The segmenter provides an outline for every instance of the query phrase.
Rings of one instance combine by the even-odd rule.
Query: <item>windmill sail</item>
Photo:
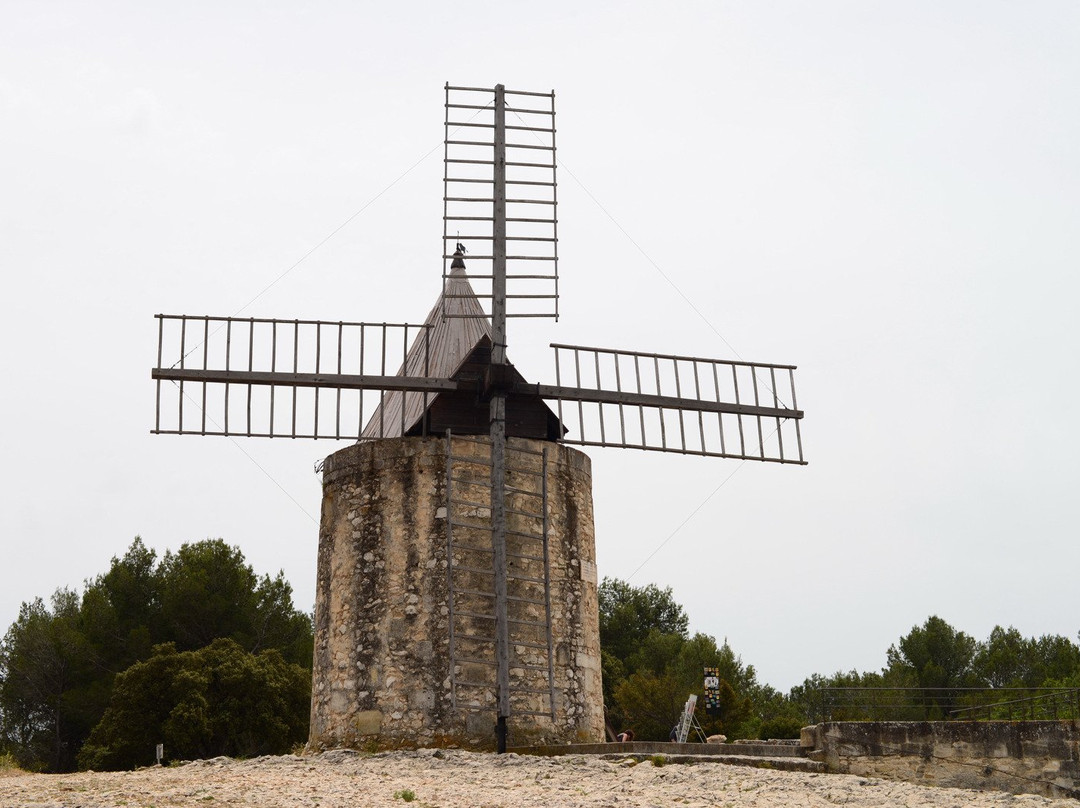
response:
[[[562,441],[577,445],[626,448],[805,465],[800,425],[803,414],[797,407],[793,366],[555,344],[555,386],[538,385],[534,391],[551,401],[567,430]]]
[[[465,594],[482,598],[491,607],[450,614],[451,688],[456,703],[495,709],[497,749],[506,751],[507,719],[514,713],[556,713],[548,556],[547,451],[525,450],[523,438],[805,465],[792,366],[555,344],[555,384],[527,383],[508,361],[506,323],[510,317],[558,317],[558,236],[554,94],[446,85],[442,286],[440,298],[422,325],[173,315],[159,315],[154,433],[366,440],[446,434],[448,613]],[[453,449],[457,436],[469,436],[483,457],[462,457]],[[532,474],[538,488],[519,482]],[[469,666],[487,673],[470,679]],[[535,695],[547,700],[537,711]]]
[[[368,414],[377,406],[382,390],[416,390],[430,394],[458,389],[449,379],[426,376],[388,376],[388,368],[406,364],[408,345],[419,346],[421,354],[430,354],[430,329],[427,325],[220,317],[158,314],[157,363],[150,374],[156,383],[154,433],[354,440],[359,439]]]
[[[487,303],[489,313],[497,297],[506,303],[506,317],[558,317],[558,236],[554,94],[489,88],[458,87],[446,84],[443,243],[444,278],[448,278],[458,245],[466,247],[470,270],[468,277],[477,283],[478,297]],[[504,295],[498,292],[495,282],[501,259],[507,285]],[[497,165],[503,172],[504,187],[498,193],[495,178]],[[449,316],[472,317],[476,314],[458,313]],[[496,99],[505,100],[497,114]],[[447,296],[455,294],[447,287]]]

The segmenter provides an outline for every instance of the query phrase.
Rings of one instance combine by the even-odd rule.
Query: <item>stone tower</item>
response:
[[[387,393],[366,426],[362,442],[328,456],[323,467],[323,501],[319,545],[310,749],[353,746],[384,748],[447,744],[483,748],[493,746],[495,673],[488,660],[492,603],[484,544],[490,513],[480,493],[488,483],[487,405],[474,393]],[[510,622],[519,629],[511,640],[516,661],[511,667],[510,744],[601,742],[604,733],[590,461],[586,455],[557,442],[563,427],[542,400],[509,398],[507,402]],[[469,283],[459,267],[425,323],[431,328],[425,345],[413,343],[400,373],[464,378],[483,373],[491,343],[490,330]]]

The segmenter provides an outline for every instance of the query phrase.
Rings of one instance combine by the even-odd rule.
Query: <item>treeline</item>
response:
[[[113,558],[108,571],[86,582],[81,593],[61,588],[49,600],[26,603],[0,643],[0,751],[28,770],[59,772],[81,768],[120,769],[153,763],[155,744],[164,743],[169,759],[282,753],[307,739],[313,642],[311,617],[293,608],[291,588],[282,575],[258,577],[237,548],[217,539],[188,544],[160,558],[137,537],[122,558]],[[719,711],[714,715],[696,713],[705,734],[726,734],[730,739],[797,737],[800,728],[823,718],[823,696],[832,688],[872,688],[876,694],[890,691],[892,718],[909,717],[897,708],[910,701],[910,718],[943,718],[966,698],[964,688],[1080,688],[1080,645],[1062,636],[1023,637],[1016,629],[996,627],[985,641],[978,641],[934,615],[889,647],[880,671],[815,674],[786,694],[758,681],[755,668],[708,634],[689,634],[689,618],[670,590],[605,578],[599,589],[601,653],[606,721],[612,734],[630,728],[640,740],[666,740],[691,692],[703,703],[703,668],[720,670]],[[830,707],[833,719],[868,717],[855,702]]]
[[[780,691],[758,681],[754,666],[744,664],[726,642],[718,646],[714,637],[701,633],[689,635],[689,620],[682,606],[675,602],[670,588],[661,589],[652,584],[636,588],[618,579],[604,578],[599,589],[600,639],[606,723],[611,734],[632,728],[637,740],[667,740],[690,693],[697,693],[700,705],[704,703],[703,670],[706,666],[720,669],[720,707],[718,715],[706,715],[702,708],[695,715],[706,735],[725,734],[730,738],[791,737],[803,725],[794,707]]]
[[[853,671],[811,676],[789,693],[790,700],[801,706],[803,715],[810,719],[856,720],[886,715],[895,720],[938,720],[957,716],[961,710],[975,717],[1027,717],[1029,710],[1047,706],[1046,693],[1034,700],[1035,692],[1058,688],[1080,688],[1080,646],[1060,634],[1025,638],[1016,628],[996,626],[985,641],[979,641],[937,616],[932,616],[887,649],[885,666],[879,671],[863,672]],[[827,693],[831,688],[866,689],[877,692]],[[1000,695],[965,692],[976,688],[992,688],[1003,691]],[[982,708],[995,703],[1003,705],[992,712]]]
[[[164,742],[170,758],[279,753],[306,739],[313,640],[310,616],[293,608],[291,587],[282,574],[258,577],[239,550],[218,539],[186,544],[160,558],[137,537],[122,558],[113,558],[108,571],[85,583],[82,594],[67,588],[56,591],[48,603],[39,598],[24,605],[0,644],[0,754],[8,753],[26,770],[59,772],[82,768],[128,768],[153,762],[155,744]]]
[[[620,580],[604,578],[599,591],[602,666],[606,717],[611,732],[633,729],[638,740],[666,740],[689,694],[695,693],[703,704],[703,667],[720,668],[720,711],[711,717],[699,709],[696,716],[706,734],[724,734],[731,738],[797,738],[800,727],[822,720],[823,694],[830,688],[871,688],[889,703],[876,705],[896,718],[938,719],[947,717],[954,708],[972,701],[964,688],[1080,688],[1080,646],[1068,638],[1054,635],[1026,639],[1014,628],[995,627],[988,639],[980,642],[933,615],[887,649],[884,668],[876,672],[839,672],[830,676],[814,674],[786,694],[758,681],[753,665],[744,664],[725,641],[721,646],[708,634],[689,635],[687,616],[668,588],[634,587]],[[867,717],[865,709],[870,698],[865,693],[835,704],[832,717],[837,720]]]

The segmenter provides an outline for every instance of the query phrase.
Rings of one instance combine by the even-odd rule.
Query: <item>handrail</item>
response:
[[[1060,687],[953,687],[937,688],[915,687],[859,687],[818,688],[817,706],[820,720],[870,721],[895,720],[1039,720],[1080,719],[1080,688]]]

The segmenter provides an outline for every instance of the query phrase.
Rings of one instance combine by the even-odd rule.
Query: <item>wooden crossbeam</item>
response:
[[[169,368],[151,370],[154,380],[332,389],[429,392],[435,393],[477,389],[477,381],[421,377],[343,374],[323,374]],[[800,420],[804,415],[802,410],[762,406],[633,392],[526,383],[516,383],[508,390],[512,395],[535,396],[542,399],[649,407],[658,409],[731,414]]]
[[[512,391],[517,394],[532,394],[544,399],[605,404],[619,404],[660,409],[733,414],[788,419],[801,419],[805,414],[800,410],[753,405],[633,392],[525,383],[515,385]]]
[[[476,389],[476,382],[459,381],[441,378],[377,375],[302,373],[165,368],[156,368],[151,373],[153,380],[251,385],[362,390],[436,392]]]

